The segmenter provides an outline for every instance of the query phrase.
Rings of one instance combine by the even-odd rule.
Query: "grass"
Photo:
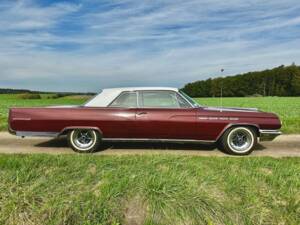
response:
[[[223,98],[223,106],[248,107],[255,107],[268,112],[273,112],[279,115],[283,123],[282,131],[285,133],[300,133],[300,97],[248,97],[244,98]],[[0,94],[0,130],[7,130],[7,115],[9,107],[20,106],[38,106],[55,105],[82,104],[87,100],[87,96],[70,96],[61,98],[53,99],[48,99],[49,95],[42,95],[42,99],[22,99],[18,98],[18,95],[8,95]],[[220,98],[198,98],[196,99],[201,105],[214,106],[220,106]]]
[[[285,158],[281,159],[267,158],[227,158],[176,156],[162,155],[134,156],[102,156],[80,155],[0,155],[0,224],[6,225],[15,224],[74,224],[145,224],[149,225],[168,224],[236,224],[240,225],[263,224],[299,224],[300,218],[300,158]]]

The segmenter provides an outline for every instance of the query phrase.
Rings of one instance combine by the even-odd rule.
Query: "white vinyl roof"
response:
[[[178,88],[162,87],[128,87],[124,88],[114,88],[104,89],[97,95],[85,104],[85,106],[90,107],[105,107],[109,105],[119,94],[125,91],[134,91],[153,90],[157,90],[174,91],[178,92]]]

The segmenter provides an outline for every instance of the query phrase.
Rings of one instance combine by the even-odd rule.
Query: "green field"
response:
[[[247,158],[228,158],[173,156],[160,154],[144,156],[103,156],[81,155],[62,155],[58,156],[44,155],[0,155],[0,224],[73,224],[149,224],[174,225],[179,224],[235,224],[239,225],[248,224],[285,224],[294,225],[299,224],[300,218],[300,158],[286,158],[280,159],[251,157]]]
[[[283,123],[282,131],[285,133],[300,133],[300,97],[247,97],[243,98],[223,98],[223,106],[244,107],[255,107],[261,110],[277,113],[280,117]],[[43,99],[35,99],[31,100],[27,99],[26,100],[18,98],[18,95],[6,95],[2,94],[0,97],[0,130],[4,130],[7,129],[7,115],[9,107],[18,106],[41,106],[52,105],[77,104],[81,104],[86,101],[86,97],[82,96],[80,97],[76,97],[72,96],[55,99],[50,99],[46,98],[50,95],[42,95]],[[202,105],[211,106],[220,106],[220,98],[197,98],[196,100]]]

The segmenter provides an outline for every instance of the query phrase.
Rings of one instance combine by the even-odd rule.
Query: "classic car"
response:
[[[10,108],[9,113],[9,132],[21,137],[32,136],[42,136],[57,137],[66,134],[70,147],[77,152],[94,152],[103,141],[149,141],[182,142],[217,143],[220,148],[230,154],[243,155],[250,154],[258,141],[272,140],[280,134],[281,122],[277,115],[251,108],[241,108],[209,107],[200,105],[182,91],[175,88],[153,87],[139,87],[135,88],[118,88],[104,89],[100,93],[83,105],[77,106],[38,107],[26,108]]]

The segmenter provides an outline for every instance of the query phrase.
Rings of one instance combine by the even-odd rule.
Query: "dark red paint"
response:
[[[54,132],[61,133],[65,128],[72,127],[96,127],[101,131],[104,138],[134,138],[169,139],[185,139],[208,140],[217,140],[224,130],[230,126],[236,124],[257,126],[257,129],[269,129],[273,130],[280,129],[281,125],[279,118],[275,114],[262,112],[240,111],[221,111],[204,108],[172,109],[145,109],[139,108],[135,109],[113,108],[101,108],[77,107],[75,108],[11,108],[9,114],[9,125],[11,130],[16,131],[47,132]]]

